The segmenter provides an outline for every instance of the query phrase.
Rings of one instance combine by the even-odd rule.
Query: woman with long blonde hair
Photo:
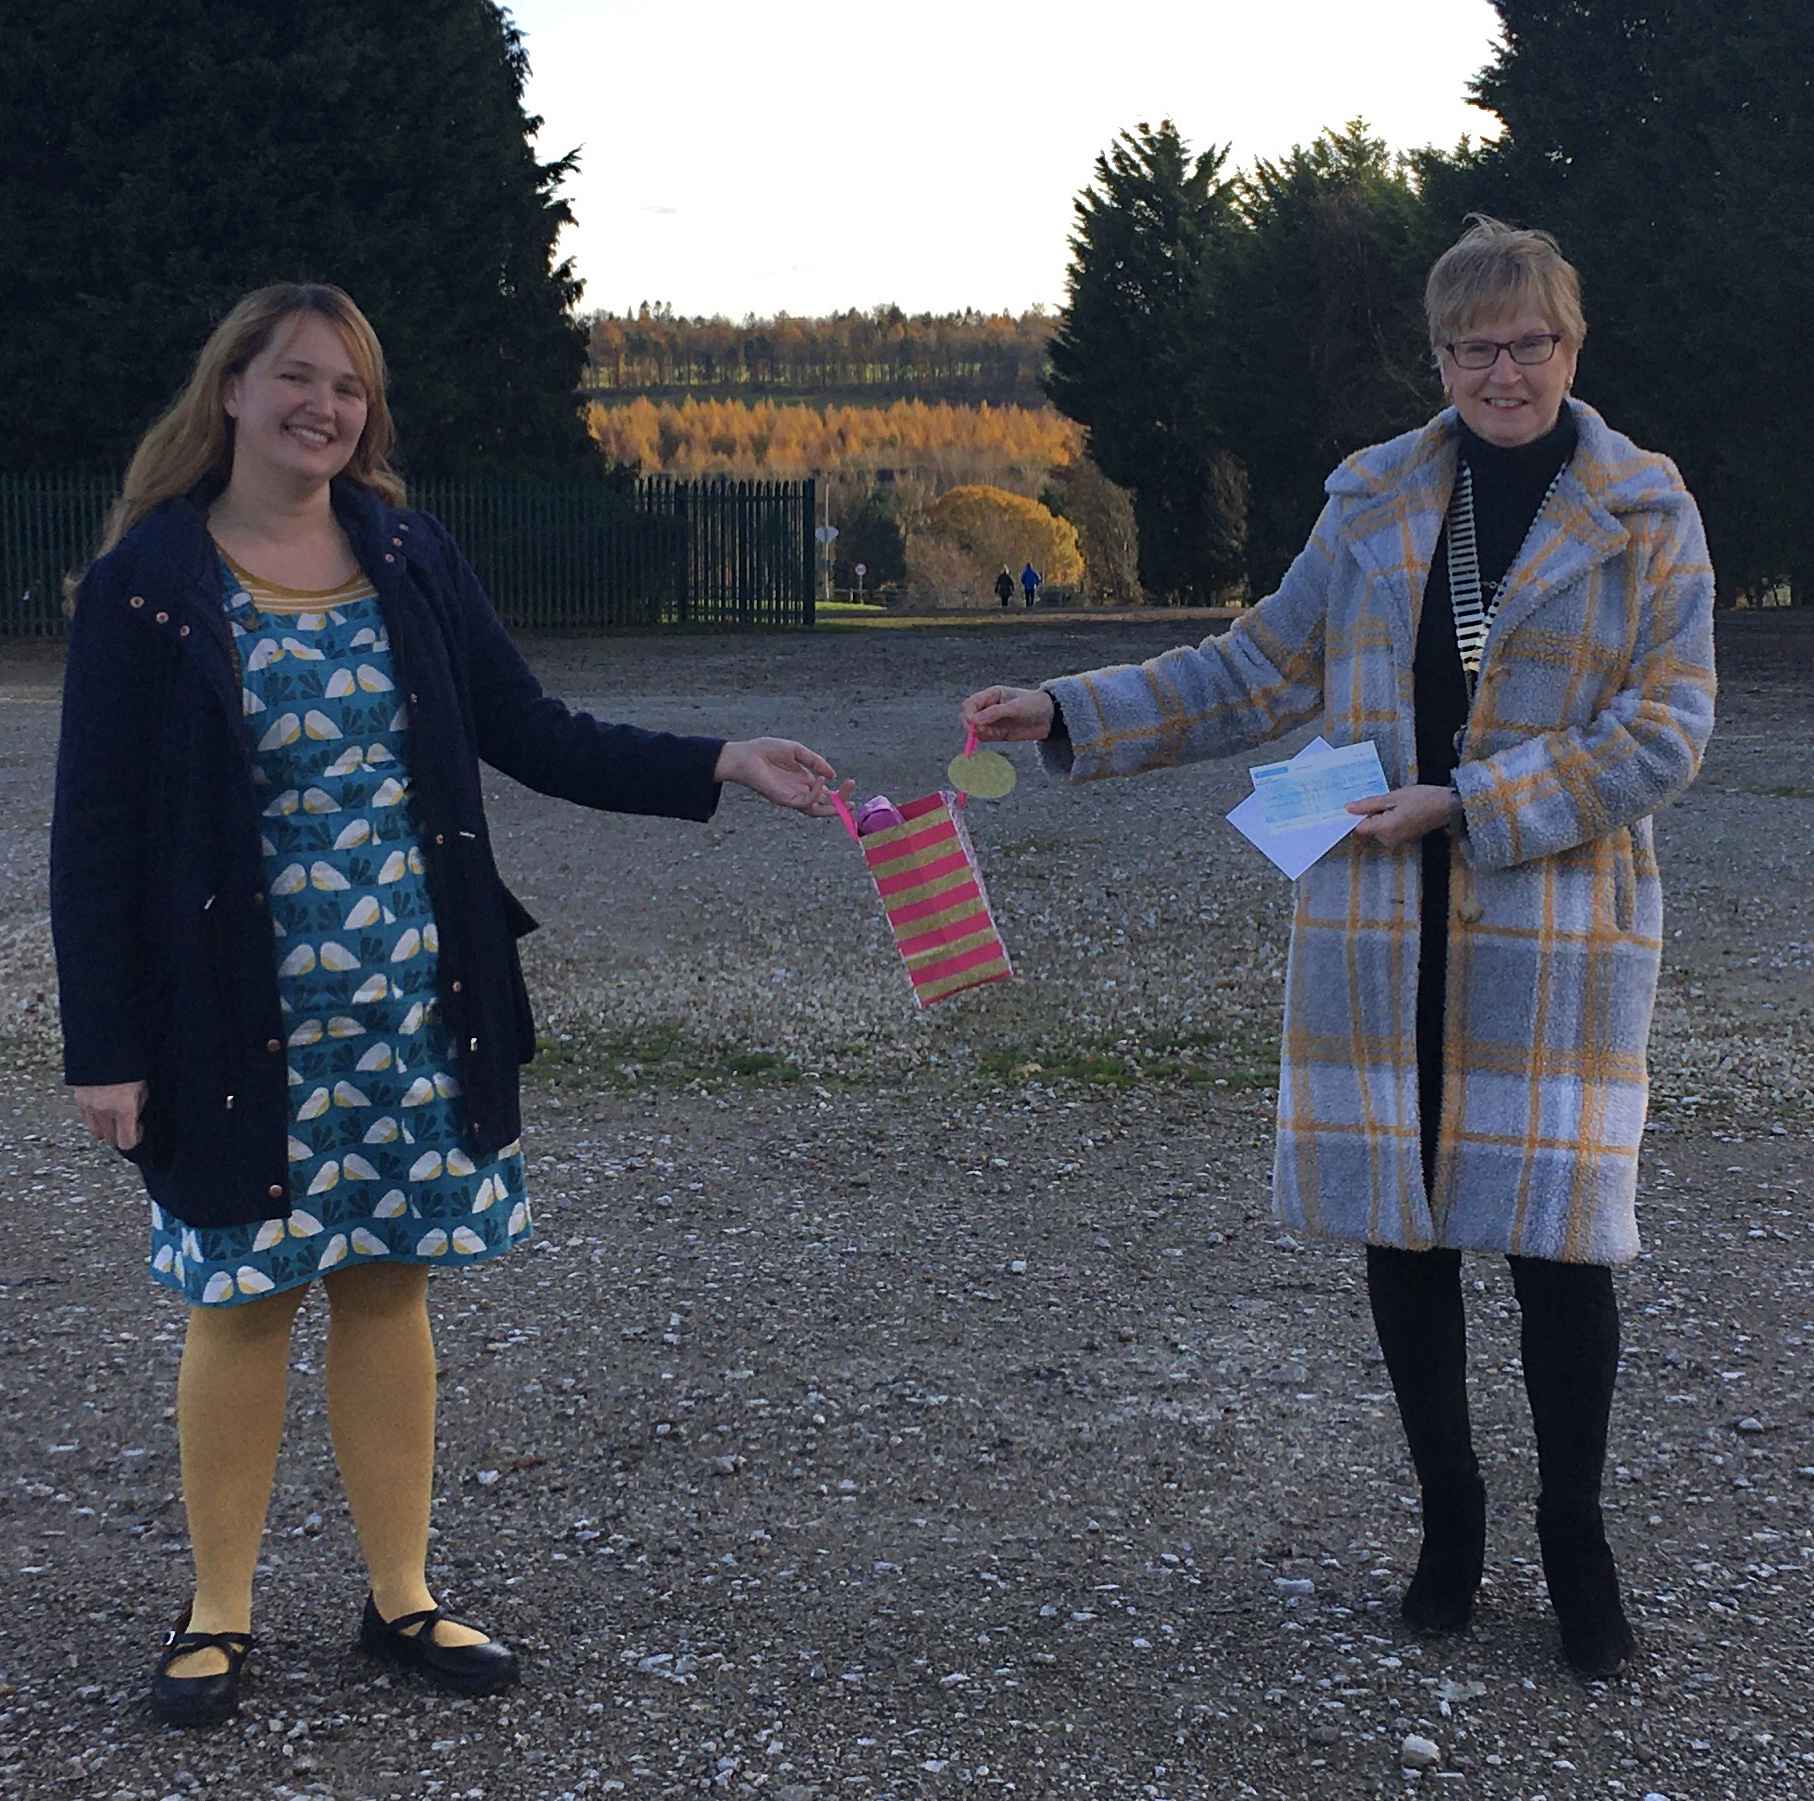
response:
[[[279,1444],[292,1320],[318,1283],[329,1304],[327,1390],[330,1430],[370,1580],[360,1633],[367,1650],[458,1693],[487,1694],[517,1679],[514,1652],[436,1605],[425,1576],[434,1445],[435,1357],[426,1304],[429,1273],[488,1262],[529,1237],[517,1077],[535,1039],[515,941],[535,924],[503,884],[491,851],[478,765],[588,807],[705,820],[727,780],[816,818],[835,811],[826,760],[792,740],[683,737],[598,722],[543,693],[445,529],[404,505],[377,335],[346,293],[327,285],[279,284],[246,296],[211,334],[181,395],[141,442],[72,615],[53,828],[51,889],[68,1081],[92,1134],[138,1164],[151,1197],[151,1275],[190,1306],[176,1409],[195,1589],[158,1657],[152,1702],[166,1721],[200,1725],[233,1713],[251,1640],[252,1584]]]

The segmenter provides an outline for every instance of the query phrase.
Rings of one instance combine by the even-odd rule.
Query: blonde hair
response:
[[[1543,314],[1569,350],[1579,351],[1587,334],[1578,270],[1564,258],[1554,237],[1541,230],[1515,228],[1484,214],[1468,215],[1469,230],[1434,263],[1425,286],[1425,308],[1433,353],[1469,330],[1480,318],[1528,307]]]
[[[233,421],[226,415],[224,387],[270,345],[285,322],[307,312],[317,314],[337,327],[365,391],[368,412],[360,440],[343,473],[399,506],[407,497],[404,482],[388,462],[395,432],[385,394],[387,376],[382,348],[369,321],[342,288],[326,283],[277,283],[244,296],[211,332],[180,395],[142,437],[127,469],[121,491],[108,512],[96,555],[111,551],[139,520],[164,501],[185,493],[209,475],[229,476],[233,457]],[[65,584],[72,605],[83,570]]]

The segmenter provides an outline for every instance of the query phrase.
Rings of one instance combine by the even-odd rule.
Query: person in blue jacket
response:
[[[1030,609],[1034,606],[1042,578],[1039,572],[1029,562],[1024,565],[1020,575],[1020,580],[1023,591],[1025,608]]]
[[[164,1720],[194,1725],[232,1714],[251,1637],[252,1583],[279,1445],[291,1322],[319,1278],[329,1305],[327,1393],[330,1428],[371,1583],[360,1634],[368,1650],[459,1693],[489,1693],[517,1679],[510,1648],[438,1608],[425,1582],[436,1392],[426,1293],[430,1271],[480,1264],[523,1242],[533,1228],[519,1137],[518,1069],[536,1043],[515,941],[535,924],[501,881],[487,829],[479,765],[587,807],[705,821],[728,781],[816,818],[835,812],[830,764],[792,740],[685,737],[600,722],[543,693],[444,527],[404,504],[377,336],[350,297],[330,285],[278,284],[246,296],[209,337],[186,388],[138,446],[96,558],[75,589],[56,789],[50,881],[68,1081],[90,1132],[138,1164],[151,1199],[151,1274],[191,1306],[176,1408],[195,1592],[159,1654],[152,1701]]]

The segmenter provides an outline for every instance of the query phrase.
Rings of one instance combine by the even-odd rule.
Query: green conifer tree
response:
[[[1090,455],[1108,478],[1131,491],[1138,523],[1141,582],[1153,598],[1194,603],[1212,601],[1241,574],[1244,485],[1229,453],[1219,403],[1222,328],[1218,301],[1238,224],[1222,169],[1227,151],[1215,148],[1193,158],[1174,125],[1163,122],[1122,134],[1096,162],[1093,183],[1077,198],[1066,308],[1051,346],[1046,388],[1057,408],[1086,427]]]
[[[526,48],[507,11],[490,0],[416,0],[409,8],[357,0],[293,0],[283,8],[196,0],[41,0],[11,21],[0,76],[0,242],[6,246],[0,381],[14,425],[0,444],[0,469],[120,468],[138,436],[179,387],[212,325],[242,293],[276,279],[330,280],[346,288],[372,319],[386,348],[406,474],[596,467],[575,403],[586,345],[572,312],[581,286],[554,245],[571,212],[558,192],[578,153],[541,162],[529,141],[540,122],[523,111]]]

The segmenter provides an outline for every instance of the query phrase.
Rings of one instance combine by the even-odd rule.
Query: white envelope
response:
[[[1276,829],[1267,826],[1263,799],[1257,792],[1249,795],[1226,815],[1228,822],[1267,856],[1288,878],[1295,880],[1360,823],[1361,815],[1347,814],[1306,825]],[[1329,751],[1333,748],[1320,735],[1291,759]]]

